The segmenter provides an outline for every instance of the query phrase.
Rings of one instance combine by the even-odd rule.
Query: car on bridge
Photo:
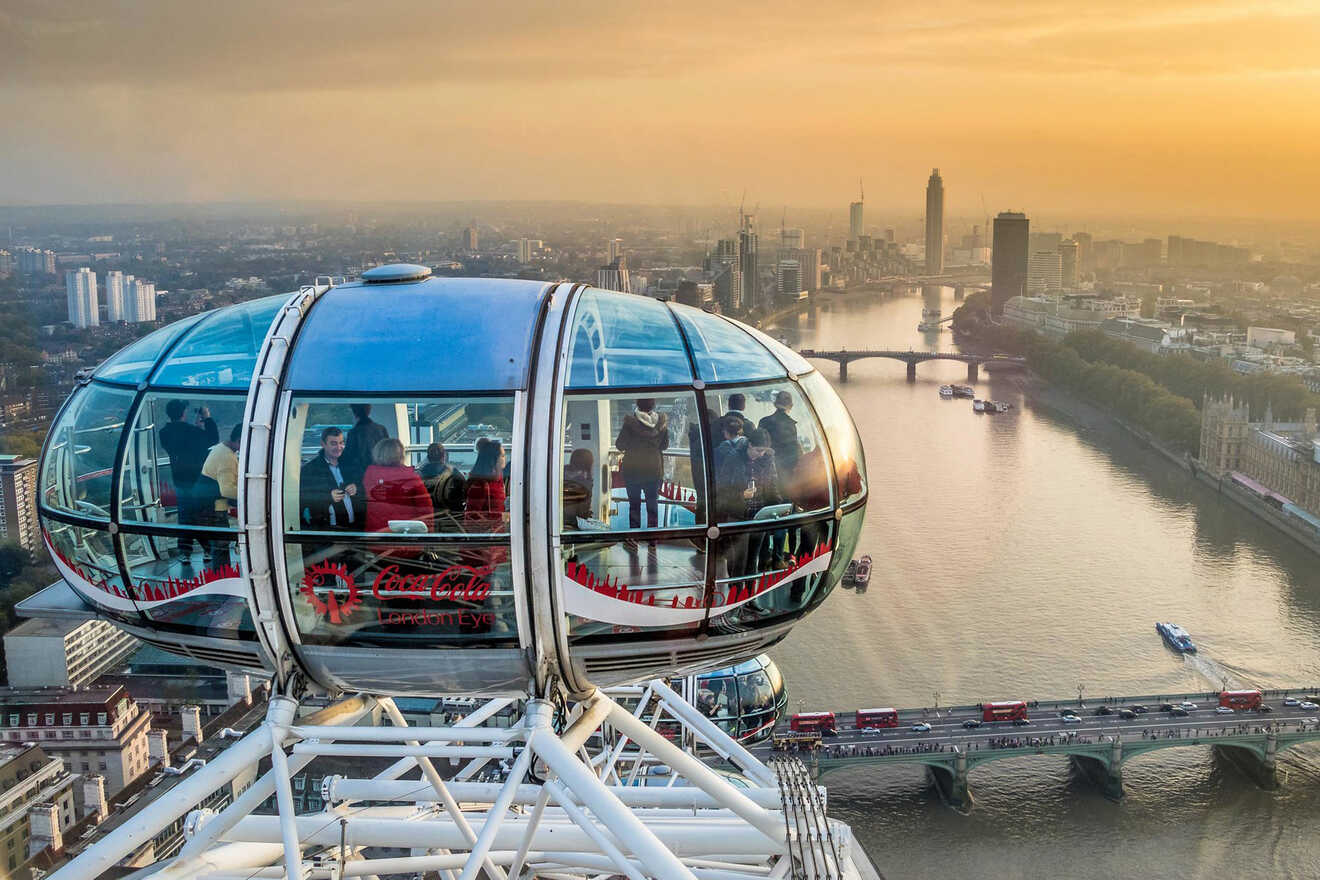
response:
[[[922,733],[929,732],[933,729],[930,724],[926,722],[917,722],[910,726],[913,732],[920,732]]]
[[[1190,715],[1188,710],[1180,706],[1171,706],[1169,710],[1170,714],[1174,716],[1185,717]]]
[[[1031,721],[1027,718],[1023,717],[1024,718],[1014,718],[1011,723],[1015,726],[1027,726],[1031,725]]]
[[[980,719],[972,718],[967,718],[962,723],[962,727],[967,729],[978,728],[984,723]]]
[[[1060,718],[1070,715],[1076,716],[1080,714],[1076,709],[1066,707],[1059,709],[1058,714]]]
[[[1183,701],[1178,705],[1182,708],[1188,711],[1196,711],[1198,708],[1197,704],[1189,701]]]
[[[1149,708],[1144,705],[1133,705],[1128,707],[1131,711],[1137,714],[1144,714],[1149,712]]]
[[[1078,716],[1074,714],[1061,715],[1061,720],[1063,724],[1081,723],[1082,719]]]
[[[1309,710],[1320,709],[1320,703],[1309,700],[1304,700],[1299,703],[1299,708]]]
[[[1119,710],[1118,714],[1121,719],[1128,720],[1134,719],[1138,716],[1133,710],[1125,708]]]
[[[1283,705],[1286,706],[1294,707],[1299,705],[1301,701],[1299,698],[1293,697],[1288,697],[1283,700]]]
[[[1217,706],[1214,713],[1224,715],[1231,714],[1235,714],[1234,710],[1230,707],[1226,706]]]

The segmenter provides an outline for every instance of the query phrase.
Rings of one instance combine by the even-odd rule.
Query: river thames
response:
[[[867,592],[838,591],[771,653],[787,677],[790,710],[933,706],[1001,699],[1121,695],[1320,683],[1320,559],[1102,421],[1071,414],[1028,395],[1019,375],[981,373],[976,394],[1013,403],[1006,415],[975,415],[968,400],[941,400],[938,385],[965,382],[965,366],[955,362],[924,362],[910,384],[901,361],[853,361],[848,384],[839,385],[836,364],[816,362],[845,398],[862,434],[870,477],[870,504],[859,553],[871,553],[876,564]],[[1320,873],[1320,747],[1310,745],[1279,753],[1279,790],[1267,793],[1205,745],[1135,757],[1124,766],[1126,799],[1115,804],[1058,757],[1010,759],[978,767],[969,775],[975,806],[967,816],[948,809],[917,766],[841,771],[827,775],[833,813],[851,824],[886,878],[1039,877],[1313,877]],[[844,298],[780,324],[775,330],[796,346],[820,348],[955,348],[950,332],[917,332],[924,300],[916,290],[910,297]],[[1153,628],[1157,620],[1180,622],[1200,645],[1200,655],[1185,658],[1167,649]],[[938,289],[945,317],[955,306],[951,288]]]

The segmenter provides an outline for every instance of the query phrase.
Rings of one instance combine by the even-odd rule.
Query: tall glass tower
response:
[[[943,240],[944,188],[938,167],[930,175],[926,192],[926,218],[925,255],[926,275],[942,274],[944,265],[943,258]]]

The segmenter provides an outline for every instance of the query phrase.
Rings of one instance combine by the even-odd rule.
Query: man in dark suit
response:
[[[344,531],[352,529],[355,523],[360,531],[365,520],[360,500],[356,507],[354,500],[358,494],[356,483],[350,482],[341,462],[345,447],[344,433],[339,427],[328,427],[321,432],[321,448],[317,455],[302,466],[300,474],[300,517],[302,529],[318,531]]]
[[[171,473],[177,499],[177,520],[180,525],[209,525],[208,517],[204,516],[197,498],[196,484],[203,464],[211,447],[219,442],[218,427],[206,406],[197,407],[196,425],[186,422],[187,404],[184,400],[175,399],[168,402],[165,408],[169,421],[159,432],[159,442],[170,458]],[[191,556],[195,542],[192,537],[179,537],[176,552],[184,565],[191,565]]]
[[[355,416],[355,423],[348,433],[342,455],[342,468],[348,482],[356,485],[361,483],[367,468],[373,464],[373,450],[378,442],[390,436],[388,429],[371,419],[370,415],[372,408],[370,404],[351,404],[350,408]]]
[[[781,491],[785,496],[789,494],[787,490],[801,455],[801,447],[798,439],[797,422],[789,416],[789,412],[793,406],[793,396],[787,391],[780,390],[774,396],[775,412],[762,418],[757,426],[769,434],[777,468],[781,481]]]

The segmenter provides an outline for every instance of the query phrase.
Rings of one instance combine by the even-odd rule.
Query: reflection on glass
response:
[[[731,321],[689,306],[672,304],[671,308],[678,317],[693,353],[700,379],[709,382],[747,381],[785,377],[787,372],[783,365],[759,342]]]
[[[564,546],[561,585],[564,607],[569,616],[570,636],[574,641],[610,641],[613,637],[644,632],[677,637],[692,636],[706,614],[703,604],[706,560],[703,540],[648,541],[625,539],[572,544]]]
[[[506,534],[509,521],[508,480],[511,466],[514,405],[511,396],[406,400],[295,400],[290,413],[285,455],[284,510],[286,528],[292,531],[411,534]]]
[[[687,392],[652,398],[623,395],[569,395],[564,402],[563,491],[563,520],[565,531],[615,531],[664,528],[690,528],[704,521],[705,482],[696,394]]]
[[[818,371],[801,378],[801,384],[808,394],[828,437],[835,473],[836,483],[841,505],[855,500],[866,493],[866,470],[863,448],[855,426],[844,405],[826,379]]]
[[[208,560],[197,568],[186,558],[179,558],[173,551],[174,539],[161,536],[123,533],[120,537],[132,587],[140,610],[153,622],[214,638],[255,640],[256,636],[249,611],[245,587],[238,568],[238,547],[232,538],[198,539],[208,552]]]
[[[98,519],[109,519],[111,476],[115,455],[125,416],[134,396],[133,392],[92,384],[76,392],[47,441],[41,484],[41,500],[47,507]]]
[[[570,346],[568,388],[615,387],[651,385],[683,385],[692,382],[691,371],[682,339],[664,305],[651,298],[590,289],[583,292],[578,299],[569,340]]]
[[[713,544],[717,555],[715,592],[711,600],[711,630],[721,632],[736,632],[761,620],[799,614],[819,597],[824,581],[824,575],[832,557],[831,520],[800,522],[788,529],[770,528],[721,535]]]
[[[799,390],[790,382],[779,385],[761,385],[707,392],[706,402],[718,401],[718,419],[711,413],[716,432],[713,454],[717,521],[721,523],[776,519],[828,509],[830,500],[829,485],[820,430]]]
[[[152,384],[179,387],[211,387],[248,389],[257,355],[271,324],[289,296],[282,294],[254,300],[220,310],[205,318],[177,346],[152,378]]]
[[[304,643],[326,645],[368,645],[421,648],[454,645],[507,645],[517,642],[517,624],[507,542],[491,546],[430,543],[393,546],[347,543],[286,545],[289,585],[298,628]]]
[[[235,431],[241,429],[245,400],[239,396],[184,396],[175,392],[151,393],[144,396],[126,446],[121,479],[120,517],[124,521],[145,522],[229,530],[235,526],[237,490],[237,441]],[[178,559],[191,559],[195,563],[208,564],[212,555],[205,543],[185,536],[165,539]],[[202,559],[192,559],[200,550]]]
[[[115,556],[112,537],[105,531],[66,524],[46,517],[41,517],[42,526],[62,576],[85,599],[110,617],[129,623],[140,623],[132,593],[123,583]]]
[[[768,736],[787,702],[782,676],[773,662],[764,654],[733,667],[696,676],[697,689],[694,702],[698,710],[735,738],[744,741],[756,741]]]
[[[170,343],[199,320],[201,316],[193,316],[158,329],[123,349],[108,359],[96,370],[95,377],[109,381],[133,384],[147,378],[160,356]]]

